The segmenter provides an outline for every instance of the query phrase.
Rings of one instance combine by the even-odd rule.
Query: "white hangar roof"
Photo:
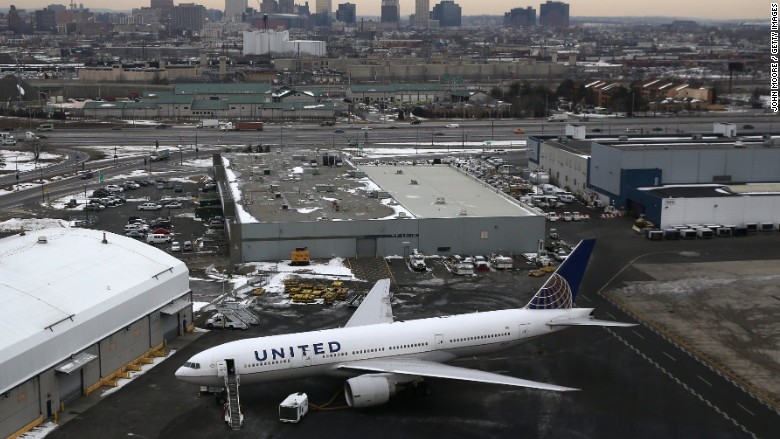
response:
[[[4,310],[0,323],[0,392],[7,390],[72,356],[106,336],[173,301],[189,291],[189,273],[183,262],[148,244],[116,234],[95,230],[75,229],[46,229],[0,239],[0,309]]]

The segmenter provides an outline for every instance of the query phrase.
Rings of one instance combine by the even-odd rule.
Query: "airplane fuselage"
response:
[[[414,358],[436,362],[447,362],[459,357],[487,354],[512,347],[539,336],[558,331],[567,326],[549,326],[550,322],[587,317],[592,310],[583,308],[542,310],[515,309],[402,321],[253,338],[230,342],[211,348],[196,355],[176,373],[177,377],[185,381],[202,385],[217,386],[224,384],[224,379],[218,376],[218,363],[231,358],[242,384],[248,384],[321,375],[346,377],[358,375],[355,371],[341,369],[339,365],[365,360],[374,360],[386,358]]]

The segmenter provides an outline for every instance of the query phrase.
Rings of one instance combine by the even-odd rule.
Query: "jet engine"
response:
[[[364,375],[349,379],[345,383],[344,389],[346,401],[350,407],[356,408],[369,407],[384,404],[396,393],[397,384],[390,374],[372,374],[370,375]]]

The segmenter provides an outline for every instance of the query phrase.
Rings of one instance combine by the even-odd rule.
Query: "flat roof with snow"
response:
[[[384,165],[374,166],[370,165],[361,167],[372,181],[392,196],[416,218],[452,218],[465,216],[472,217],[520,217],[538,215],[500,193],[486,184],[447,165],[395,166]],[[417,184],[412,184],[413,179]]]

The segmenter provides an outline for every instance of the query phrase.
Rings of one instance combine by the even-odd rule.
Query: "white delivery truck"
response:
[[[200,128],[220,128],[220,123],[218,119],[202,119],[200,123],[199,123],[197,127]]]
[[[281,422],[294,423],[298,423],[304,415],[306,415],[308,411],[308,399],[307,394],[300,392],[294,394],[290,394],[279,406],[279,419]]]

